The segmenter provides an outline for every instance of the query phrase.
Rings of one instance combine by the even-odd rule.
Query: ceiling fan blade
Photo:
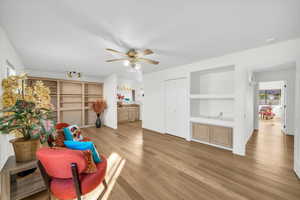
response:
[[[139,61],[143,61],[148,63],[151,64],[155,64],[156,65],[160,63],[157,61],[145,58],[138,58]]]
[[[129,59],[127,58],[119,58],[121,59],[116,59],[106,60],[106,62],[111,62],[120,61],[124,61]]]
[[[155,53],[153,51],[149,49],[145,49],[143,52],[143,55],[149,55]]]
[[[120,54],[125,55],[127,54],[124,53],[113,49],[107,48],[106,49],[106,50],[111,52]]]

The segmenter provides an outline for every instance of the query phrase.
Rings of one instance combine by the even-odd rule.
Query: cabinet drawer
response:
[[[231,148],[232,146],[232,128],[221,127],[217,126],[211,126],[210,131],[210,143],[227,147]]]
[[[209,127],[210,126],[201,124],[193,123],[192,126],[192,135],[193,139],[196,139],[202,141],[209,142],[210,136],[210,132]]]

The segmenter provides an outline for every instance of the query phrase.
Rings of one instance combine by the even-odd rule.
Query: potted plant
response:
[[[16,161],[21,162],[29,161],[35,159],[35,153],[41,144],[48,140],[48,136],[54,132],[54,123],[52,119],[52,114],[49,94],[50,92],[48,88],[44,86],[42,82],[38,82],[32,87],[27,87],[25,83],[26,75],[21,76],[12,76],[3,80],[2,85],[4,89],[2,102],[4,109],[0,110],[1,117],[0,118],[0,132],[4,134],[13,133],[17,138],[10,140],[14,148],[16,159]]]
[[[101,115],[107,107],[107,104],[105,100],[103,99],[99,100],[98,100],[94,102],[92,102],[92,108],[95,113],[96,113],[97,117],[96,121],[95,125],[96,123],[96,128],[100,128],[101,126]]]

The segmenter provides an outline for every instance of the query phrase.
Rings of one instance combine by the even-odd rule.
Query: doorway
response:
[[[282,80],[283,81],[279,81],[259,82],[258,84],[257,93],[256,91],[257,97],[258,109],[256,113],[258,114],[258,125],[259,123],[258,129],[270,129],[270,127],[280,130],[273,132],[281,132],[286,133],[286,111],[287,105],[286,107],[287,86],[286,82]]]
[[[294,145],[295,123],[296,114],[295,110],[296,100],[296,67],[293,65],[282,65],[271,67],[267,69],[255,71],[253,73],[253,98],[254,108],[253,112],[254,122],[254,131],[247,144],[247,152],[250,149],[255,149],[255,154],[252,154],[253,158],[263,162],[271,157],[267,164],[280,166],[291,167],[293,166],[293,158],[294,156],[293,151]]]

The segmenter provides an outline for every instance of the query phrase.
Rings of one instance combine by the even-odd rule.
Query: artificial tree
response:
[[[38,148],[39,144],[45,142],[51,134],[55,132],[54,126],[54,122],[52,119],[52,106],[50,102],[50,91],[48,87],[44,86],[43,82],[38,81],[31,87],[27,86],[26,83],[27,76],[25,74],[18,76],[11,76],[3,80],[2,83],[3,90],[2,101],[3,108],[0,112],[0,133],[6,134],[10,133],[14,134],[17,138],[10,141],[13,145],[15,152],[17,161],[26,161],[34,159],[35,155],[34,151]]]
[[[99,128],[101,127],[101,115],[107,107],[107,104],[105,100],[103,99],[99,100],[98,100],[92,103],[92,108],[94,112],[95,112],[97,116],[96,123],[96,127]]]
[[[0,133],[14,133],[19,136],[21,135],[24,140],[36,139],[40,139],[41,143],[44,143],[48,138],[54,131],[54,123],[52,120],[52,111],[44,108],[38,108],[35,103],[23,100],[17,100],[14,106],[1,110],[0,111],[3,115],[3,117],[0,117]],[[5,114],[9,113],[9,115]]]
[[[50,100],[50,91],[48,87],[44,86],[43,81],[38,81],[31,87],[26,84],[27,76],[26,74],[22,74],[18,76],[10,76],[2,81],[3,93],[2,98],[3,110],[0,110],[2,116],[0,119],[0,133],[13,133],[17,136],[24,137],[22,138],[26,140],[39,138],[40,135],[41,142],[45,142],[49,134],[53,131],[54,127],[52,119],[52,109],[53,107]]]

